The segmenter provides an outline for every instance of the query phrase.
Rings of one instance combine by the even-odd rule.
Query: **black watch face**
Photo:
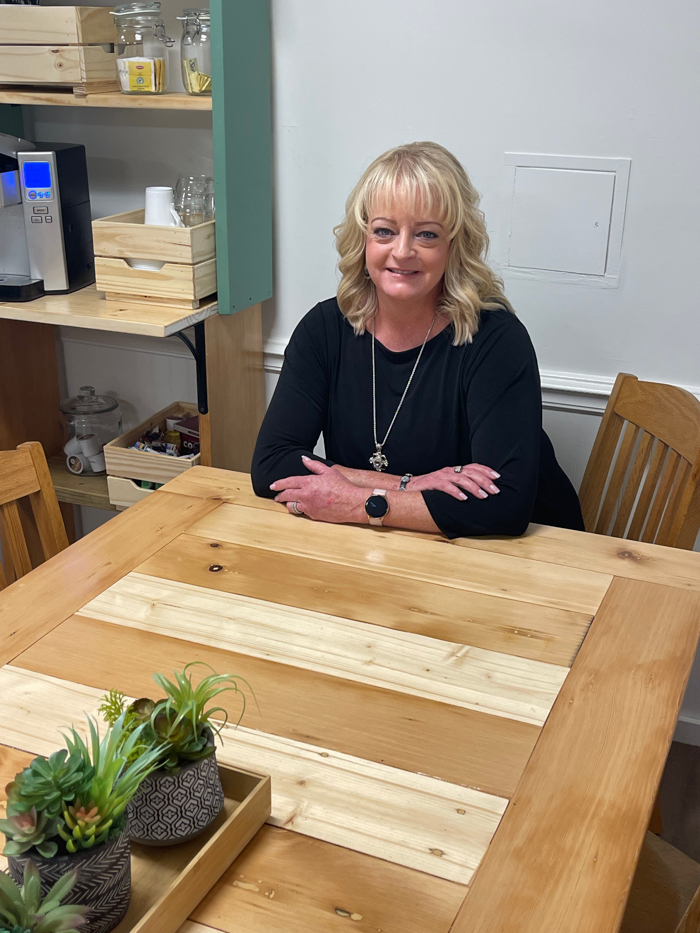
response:
[[[374,518],[381,518],[385,516],[388,510],[388,503],[385,497],[381,495],[372,495],[366,500],[365,509],[369,517]]]

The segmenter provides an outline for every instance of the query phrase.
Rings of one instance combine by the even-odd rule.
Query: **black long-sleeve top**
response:
[[[541,393],[536,355],[525,327],[513,313],[505,310],[482,311],[480,327],[471,344],[454,347],[451,325],[428,341],[407,395],[383,450],[389,461],[387,471],[398,476],[406,472],[417,475],[460,464],[481,463],[502,474],[496,482],[501,491],[483,500],[471,494],[463,501],[437,490],[422,493],[434,522],[447,537],[523,534],[530,521],[582,530],[583,524],[577,494],[556,460],[552,444],[542,429]],[[257,496],[274,497],[269,484],[285,477],[308,474],[300,455],[310,456],[322,432],[328,464],[367,470],[373,452],[371,334],[356,336],[333,298],[318,304],[299,323],[289,343],[278,384],[259,433],[252,465],[252,481]],[[410,376],[419,348],[393,353],[376,340],[377,436],[382,440]]]

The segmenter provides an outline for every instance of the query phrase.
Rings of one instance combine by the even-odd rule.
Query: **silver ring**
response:
[[[298,501],[292,501],[290,504],[293,514],[297,516],[302,516],[304,513],[299,507]]]
[[[457,473],[461,473],[463,469],[463,465],[459,465],[454,467],[454,472]]]

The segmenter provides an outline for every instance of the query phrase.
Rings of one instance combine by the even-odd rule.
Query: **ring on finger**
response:
[[[461,473],[463,469],[463,465],[459,465],[454,467],[454,472],[457,473]]]
[[[298,501],[293,501],[289,504],[294,515],[298,516],[302,516],[304,513],[299,507]]]

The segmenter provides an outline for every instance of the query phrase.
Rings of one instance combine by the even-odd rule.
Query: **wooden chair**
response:
[[[621,373],[617,378],[590,456],[579,494],[586,530],[595,533],[689,549],[693,548],[700,526],[700,401],[687,391],[670,385],[638,381],[637,376]]]
[[[30,571],[32,567],[29,550],[22,523],[18,501],[28,495],[44,559],[48,559],[68,546],[68,540],[43,449],[39,442],[31,441],[18,446],[16,450],[0,451],[0,540],[5,568],[0,563],[0,590]]]

